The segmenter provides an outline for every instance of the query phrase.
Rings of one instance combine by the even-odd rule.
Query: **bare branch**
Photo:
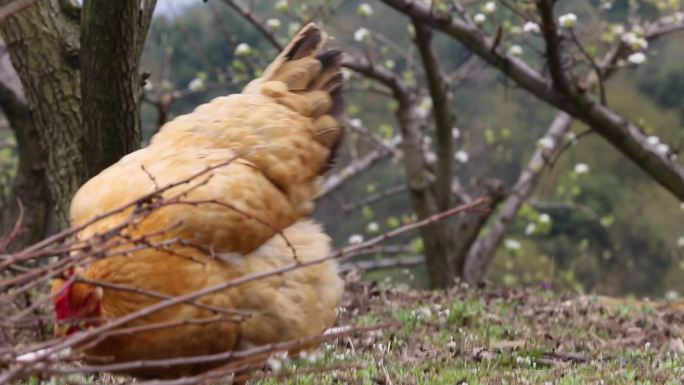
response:
[[[452,130],[454,122],[454,118],[451,108],[451,102],[448,93],[446,80],[432,45],[431,31],[420,22],[414,19],[413,24],[415,31],[415,42],[421,57],[426,75],[428,87],[432,100],[436,130],[437,164],[435,175],[435,189],[437,194],[440,210],[449,207],[452,196],[451,192],[452,180],[454,176],[454,147]]]
[[[684,167],[678,164],[666,154],[659,153],[654,147],[649,145],[642,130],[615,112],[594,102],[585,95],[577,100],[571,100],[565,95],[550,86],[543,76],[519,58],[506,55],[498,50],[491,51],[493,39],[484,34],[481,30],[454,18],[449,14],[435,11],[424,3],[412,0],[381,0],[386,4],[409,16],[445,33],[463,44],[469,49],[486,61],[503,72],[520,86],[542,100],[585,122],[593,128],[626,156],[677,197],[684,200]]]

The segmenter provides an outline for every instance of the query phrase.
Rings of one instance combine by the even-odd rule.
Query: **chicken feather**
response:
[[[179,184],[162,192],[162,198],[170,201],[139,221],[127,223],[132,208],[92,223],[76,234],[81,242],[125,223],[118,250],[130,248],[135,238],[145,237],[145,241],[183,240],[164,246],[138,249],[101,259],[79,269],[76,274],[90,281],[101,281],[174,296],[182,295],[253,273],[273,270],[298,260],[305,261],[329,254],[329,239],[318,225],[305,219],[311,213],[318,190],[318,180],[330,161],[342,133],[335,115],[341,111],[341,54],[335,50],[318,54],[325,41],[324,32],[310,23],[294,38],[271,65],[239,94],[217,98],[165,124],[146,147],[127,155],[83,185],[72,200],[70,215],[72,226],[80,226],[125,203],[175,183]],[[194,356],[234,350],[244,346],[280,342],[321,333],[336,322],[336,306],[344,289],[335,263],[330,261],[251,282],[197,299],[200,304],[255,313],[245,321],[224,320],[207,324],[188,324],[108,337],[86,350],[88,357],[116,362]],[[74,284],[69,290],[60,290],[66,281],[57,278],[52,286],[56,303],[62,301],[58,318],[94,315],[105,319],[120,317],[157,303],[159,299],[144,294],[105,287],[96,289],[85,283]],[[215,317],[213,310],[188,303],[165,308],[124,325],[128,327]],[[147,367],[131,371],[134,375],[146,377],[177,377],[208,369],[217,363],[164,368]],[[213,171],[185,183],[178,183],[214,166]],[[65,301],[71,308],[81,303],[81,308],[63,310]],[[90,313],[83,315],[86,303]]]

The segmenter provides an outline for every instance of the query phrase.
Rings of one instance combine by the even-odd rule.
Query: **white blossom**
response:
[[[457,151],[454,156],[456,160],[460,162],[461,163],[467,163],[469,159],[469,156],[467,152],[460,150],[461,151]]]
[[[682,236],[678,238],[677,243],[678,247],[684,248],[684,236]]]
[[[680,208],[683,212],[684,210],[684,202],[680,203]]]
[[[425,158],[427,163],[429,164],[433,164],[437,162],[438,158],[435,152],[430,151],[426,153]]]
[[[511,238],[504,240],[504,245],[506,249],[513,250],[517,250],[521,248],[521,243],[518,241],[514,239],[509,239]]]
[[[189,90],[195,92],[203,89],[204,87],[204,82],[201,78],[196,78],[189,82],[188,87]]]
[[[289,9],[289,5],[287,0],[279,0],[275,5],[275,9],[279,12],[287,12]]]
[[[364,42],[368,40],[370,36],[370,32],[368,29],[364,28],[358,28],[354,33],[354,39],[359,42]]]
[[[603,1],[600,6],[602,9],[607,10],[611,9],[613,5],[614,4],[610,1]]]
[[[366,228],[369,233],[374,233],[378,231],[379,231],[379,227],[378,223],[374,222],[371,222],[367,224]]]
[[[675,12],[677,13],[673,14],[673,17],[677,24],[678,23],[682,23],[684,20],[684,12]]]
[[[362,243],[364,239],[362,235],[358,234],[354,234],[349,237],[348,242],[351,245],[357,245]]]
[[[627,60],[631,63],[634,64],[640,64],[644,63],[647,59],[645,55],[641,52],[635,52],[628,56]]]
[[[361,119],[357,118],[354,118],[349,120],[349,123],[352,127],[359,128],[362,126],[362,122]]]
[[[540,223],[549,223],[551,222],[551,218],[548,214],[544,213],[543,213],[541,214],[540,214],[538,219]]]
[[[640,37],[637,33],[633,32],[628,32],[623,34],[621,38],[623,42],[627,44],[634,50],[643,50],[647,48],[648,44],[647,40],[642,37]]]
[[[543,148],[549,150],[553,149],[555,145],[555,140],[551,137],[546,136],[546,137],[539,139],[538,144]]]
[[[491,14],[495,12],[496,12],[497,8],[496,4],[492,1],[488,2],[482,7],[482,12],[486,14]]]
[[[266,26],[272,29],[276,29],[280,27],[281,26],[281,22],[279,19],[275,18],[269,18],[266,22]]]
[[[660,141],[659,137],[655,136],[648,136],[646,140],[649,145],[653,145],[654,146],[660,143]]]
[[[511,26],[510,31],[510,33],[514,35],[518,35],[522,33],[522,28],[518,26]]]
[[[538,24],[534,22],[530,21],[529,21],[525,23],[523,27],[523,31],[529,33],[538,33],[540,32],[540,28]]]
[[[572,27],[576,24],[577,20],[577,16],[573,13],[569,13],[563,15],[559,17],[559,24],[563,27],[568,28]]]
[[[479,13],[475,15],[474,14],[473,20],[477,25],[481,25],[486,21],[486,17],[484,14],[480,13]]]
[[[532,222],[528,223],[524,231],[525,235],[532,235],[536,229],[536,224]]]
[[[293,35],[297,33],[301,30],[302,27],[300,23],[298,22],[290,22],[288,26],[288,33],[291,35]]]
[[[625,31],[625,29],[623,25],[619,24],[615,24],[611,26],[611,32],[617,35],[622,35]]]
[[[432,109],[433,103],[432,98],[428,97],[424,97],[418,106],[418,111],[417,111],[420,118],[424,119],[428,117]]]
[[[243,57],[248,56],[252,53],[252,50],[250,46],[246,43],[239,43],[235,49],[234,54],[239,57]]]
[[[358,14],[365,17],[369,17],[373,15],[373,10],[371,6],[367,3],[363,3],[358,6],[357,11]]]
[[[589,171],[589,167],[587,164],[583,163],[577,163],[574,168],[574,172],[577,174],[583,174],[588,172]]]
[[[508,50],[508,54],[510,55],[517,56],[521,55],[523,51],[522,47],[518,45],[512,45]]]
[[[461,134],[459,128],[457,127],[453,127],[452,130],[452,136],[454,139],[458,139],[459,138]]]
[[[154,84],[149,80],[145,80],[145,83],[143,87],[144,91],[149,92],[153,91],[154,89]]]
[[[661,143],[656,146],[656,151],[659,153],[663,154],[667,154],[670,150],[669,146],[668,145],[664,143]]]
[[[394,60],[389,59],[385,61],[385,67],[387,67],[389,69],[394,69],[396,66],[396,64]]]

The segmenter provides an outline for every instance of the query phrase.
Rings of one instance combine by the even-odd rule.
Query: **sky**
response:
[[[181,9],[185,6],[189,4],[198,3],[202,2],[202,0],[158,0],[155,11],[155,15],[159,15],[161,14],[169,16],[172,12],[173,9],[177,11]]]

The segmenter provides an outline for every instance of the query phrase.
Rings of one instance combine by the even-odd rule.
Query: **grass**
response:
[[[465,288],[428,292],[388,283],[376,284],[358,280],[349,284],[340,315],[341,324],[364,326],[390,321],[401,322],[395,328],[347,337],[328,342],[300,357],[271,357],[265,370],[255,373],[263,379],[250,381],[254,385],[291,384],[349,384],[372,385],[426,384],[434,385],[475,384],[546,384],[561,385],[590,384],[684,384],[684,345],[682,341],[683,305],[591,296],[563,295],[541,290],[473,290]],[[130,379],[122,376],[103,375],[75,378],[75,382],[105,385],[131,383]],[[50,383],[65,383],[53,379]]]
[[[369,335],[341,339],[320,348],[309,357],[283,361],[281,371],[305,371],[317,367],[339,367],[349,364],[359,365],[359,369],[340,369],[322,373],[300,375],[291,379],[266,379],[251,382],[259,385],[282,384],[449,384],[545,384],[563,385],[586,384],[681,384],[684,379],[684,347],[681,337],[684,314],[673,305],[600,297],[559,295],[539,290],[497,291],[481,292],[461,288],[438,292],[417,291],[389,285],[379,287],[358,282],[356,290],[351,290],[345,304],[347,311],[341,315],[345,322],[364,325],[391,320],[401,320],[401,327]]]

